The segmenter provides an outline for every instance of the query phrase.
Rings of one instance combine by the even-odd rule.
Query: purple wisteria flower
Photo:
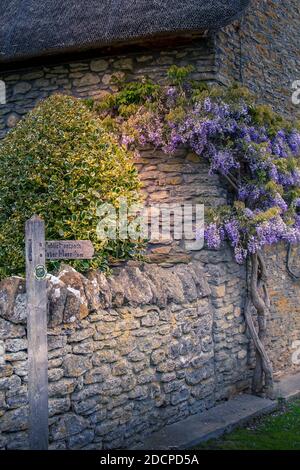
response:
[[[205,228],[204,236],[208,246],[211,249],[216,249],[220,248],[222,240],[222,238],[219,229],[215,223],[211,223],[213,224],[208,225],[206,229]]]
[[[164,95],[155,108],[152,101],[148,116],[141,112],[139,118],[134,121],[134,135],[138,134],[138,142],[142,145],[151,145],[162,148],[166,154],[172,154],[182,146],[192,149],[197,155],[204,158],[209,163],[209,174],[226,175],[237,187],[234,198],[239,204],[233,206],[230,215],[226,211],[226,219],[222,221],[219,215],[215,220],[219,223],[209,222],[205,230],[205,238],[208,248],[219,249],[223,240],[228,240],[234,251],[235,260],[242,264],[248,256],[260,250],[266,245],[272,245],[281,241],[292,243],[300,243],[300,197],[291,196],[295,193],[299,195],[300,183],[300,132],[296,130],[279,129],[275,132],[268,123],[264,125],[258,124],[253,117],[253,108],[245,99],[233,100],[228,103],[221,98],[210,96],[203,99],[184,100],[184,94],[190,91],[187,87],[170,86],[164,89]],[[122,141],[126,146],[133,144],[133,138],[124,134]],[[218,216],[218,208],[214,209]]]
[[[211,98],[206,98],[204,101],[203,107],[206,113],[207,111],[207,113],[211,112],[212,108],[212,103],[210,99]]]
[[[230,171],[231,170],[239,168],[239,162],[235,160],[235,159],[232,153],[226,150],[222,151],[223,150],[219,151],[216,151],[211,157],[211,163],[210,167],[209,174],[217,173],[218,172],[225,175],[229,173]]]
[[[240,246],[236,246],[234,250],[235,259],[238,264],[243,264],[247,257],[247,250]]]
[[[294,155],[299,155],[300,153],[300,133],[295,131],[290,132],[292,133],[288,136],[288,144],[291,150]]]
[[[237,220],[232,220],[230,221],[225,223],[224,226],[227,236],[231,243],[233,247],[237,246],[240,240],[240,229]]]
[[[172,98],[176,96],[177,94],[177,90],[175,86],[171,86],[170,88],[169,86],[166,92],[167,97],[171,97]]]
[[[275,206],[280,208],[282,212],[286,212],[288,209],[288,205],[283,198],[278,192],[273,198],[271,197],[267,205],[268,206],[270,207]]]
[[[300,198],[296,198],[293,202],[293,206],[297,208],[300,207]]]

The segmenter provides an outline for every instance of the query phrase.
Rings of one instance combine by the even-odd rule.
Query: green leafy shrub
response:
[[[133,254],[135,245],[128,241],[102,241],[97,238],[96,229],[99,220],[96,213],[98,205],[105,201],[117,205],[119,197],[126,197],[130,204],[139,200],[139,183],[137,174],[132,162],[132,154],[118,143],[112,135],[103,129],[101,119],[93,113],[83,101],[72,97],[61,95],[54,95],[41,103],[22,120],[6,137],[0,144],[0,277],[24,273],[24,222],[34,214],[38,214],[46,220],[46,239],[90,239],[95,247],[96,255],[92,261],[72,261],[73,266],[81,270],[91,268],[104,268],[110,255],[114,257],[127,257]],[[50,268],[55,267],[55,263],[51,262]]]

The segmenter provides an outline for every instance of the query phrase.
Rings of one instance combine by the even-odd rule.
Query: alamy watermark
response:
[[[295,80],[292,84],[292,88],[294,91],[292,94],[292,103],[295,105],[299,105],[300,103],[300,80]]]
[[[294,340],[292,344],[292,349],[295,350],[292,355],[292,363],[295,365],[300,365],[300,340]]]
[[[4,81],[2,80],[0,80],[0,105],[5,105],[6,103],[6,86]]]
[[[184,240],[185,249],[190,250],[199,250],[203,248],[204,242],[204,204],[161,204],[146,206],[142,204],[129,204],[126,198],[119,197],[116,206],[108,203],[102,204],[97,208],[97,215],[99,218],[99,222],[97,226],[97,235],[100,240],[114,239],[137,241],[141,239],[156,243],[177,240]]]

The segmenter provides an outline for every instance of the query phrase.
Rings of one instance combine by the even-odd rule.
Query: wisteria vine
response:
[[[131,84],[101,105],[100,110],[104,114],[106,123],[121,130],[121,141],[126,146],[150,144],[156,148],[161,148],[167,154],[172,154],[182,146],[190,149],[209,163],[209,175],[218,174],[227,181],[229,190],[229,201],[227,205],[206,209],[205,241],[210,249],[219,249],[225,240],[232,246],[236,260],[239,264],[251,259],[251,278],[245,311],[246,320],[257,351],[257,358],[254,376],[254,390],[261,393],[263,386],[263,376],[265,388],[272,389],[272,367],[264,349],[265,325],[265,316],[269,303],[266,286],[266,270],[262,255],[263,247],[284,241],[290,244],[300,243],[300,128],[298,124],[288,122],[268,107],[257,104],[254,98],[246,89],[236,86],[228,87],[207,87],[187,79],[188,71],[174,67],[169,74],[171,84],[159,87],[148,81],[138,84]],[[250,311],[252,304],[258,315],[258,332],[256,331]]]
[[[141,145],[150,144],[161,148],[168,154],[172,154],[181,146],[189,147],[198,155],[209,161],[209,174],[218,174],[226,178],[234,192],[234,204],[208,210],[206,214],[207,225],[205,232],[205,238],[209,248],[218,249],[224,240],[228,241],[234,250],[235,258],[238,263],[243,263],[247,256],[258,252],[266,245],[273,245],[283,241],[295,244],[300,242],[300,132],[289,125],[285,128],[276,128],[268,122],[263,125],[258,122],[255,108],[242,97],[237,98],[229,103],[224,102],[224,97],[207,96],[203,101],[195,101],[179,108],[177,103],[182,101],[182,91],[170,86],[165,91],[165,96],[160,97],[160,103],[155,110],[150,106],[141,106],[134,115],[124,122],[122,142],[127,145],[137,141]]]

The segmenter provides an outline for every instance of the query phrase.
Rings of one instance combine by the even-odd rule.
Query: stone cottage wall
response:
[[[117,89],[116,80],[129,80],[138,79],[147,75],[159,82],[165,79],[167,71],[173,64],[184,66],[192,64],[196,67],[193,76],[196,80],[201,79],[211,81],[215,79],[216,73],[214,46],[214,38],[199,38],[187,45],[173,45],[171,40],[168,47],[164,49],[155,48],[147,49],[141,52],[133,52],[110,56],[100,56],[87,59],[75,60],[69,63],[61,62],[54,64],[43,65],[0,72],[0,80],[5,80],[7,95],[7,106],[0,105],[0,137],[4,135],[8,130],[16,125],[17,121],[36,105],[39,100],[45,98],[51,94],[61,92],[84,98],[92,97],[99,98]]]
[[[113,268],[113,275],[107,279],[101,273],[91,273],[87,278],[64,266],[57,278],[51,277],[49,284],[49,325],[50,434],[51,448],[104,448],[131,446],[144,436],[165,425],[212,406],[221,400],[228,399],[243,391],[249,391],[254,361],[254,351],[247,334],[243,313],[246,288],[246,269],[234,261],[231,250],[225,246],[220,250],[186,251],[182,241],[159,241],[148,246],[148,264],[132,262]],[[13,278],[1,282],[0,289],[0,423],[2,448],[23,448],[27,446],[27,364],[25,319],[26,299],[23,279]],[[136,160],[143,186],[146,204],[197,202],[213,205],[226,203],[226,194],[220,181],[207,175],[207,166],[192,154],[183,149],[171,158],[150,149],[141,152]],[[299,284],[288,276],[285,265],[286,247],[266,252],[271,300],[271,310],[268,320],[268,349],[276,375],[300,370],[298,365],[292,363],[293,343],[300,339]],[[297,251],[294,256],[293,268],[298,272]]]
[[[299,0],[252,0],[251,4],[242,20],[238,21],[222,30],[216,37],[216,60],[219,72],[219,79],[225,83],[233,80],[241,82],[256,93],[262,102],[271,104],[276,110],[285,114],[290,118],[294,117],[300,119],[300,106],[292,104],[292,83],[300,78],[300,67],[299,54],[300,32],[299,26],[300,18]]]
[[[91,274],[88,279],[65,268],[49,289],[50,309],[49,324],[50,434],[51,448],[90,448],[130,446],[145,435],[165,425],[212,406],[219,401],[249,389],[253,354],[246,334],[242,310],[245,291],[245,269],[234,262],[231,251],[225,247],[220,251],[186,251],[183,241],[157,241],[148,245],[148,264],[142,265],[130,262],[126,269],[114,267],[114,275],[108,281],[102,274]],[[3,360],[1,391],[3,403],[0,413],[0,426],[3,448],[22,448],[27,446],[26,415],[26,368],[25,295],[23,282],[14,279],[2,281],[0,300]],[[226,193],[217,177],[209,177],[207,165],[193,154],[183,149],[171,158],[154,149],[144,149],[136,159],[145,197],[145,204],[186,203],[225,204]],[[130,383],[124,391],[122,386],[128,379]],[[73,372],[66,371],[70,361]],[[74,426],[74,438],[69,434]]]
[[[101,274],[92,273],[86,278],[65,267],[59,275],[49,281],[49,331],[50,429],[51,448],[103,448],[131,446],[144,436],[168,423],[174,422],[249,389],[253,365],[253,348],[248,338],[243,315],[246,273],[245,267],[236,264],[229,249],[225,247],[219,251],[186,251],[183,241],[158,241],[150,243],[148,250],[148,264],[131,263],[114,269],[111,279],[105,279]],[[0,72],[7,85],[7,105],[0,107],[0,132],[2,136],[41,99],[52,93],[63,92],[86,98],[91,96],[100,97],[116,88],[113,75],[130,80],[148,75],[161,82],[171,64],[195,66],[194,78],[227,83],[230,78],[239,79],[260,93],[263,101],[267,101],[284,111],[298,112],[290,103],[290,82],[297,67],[295,43],[299,31],[293,27],[297,1],[288,2],[291,8],[286,7],[286,16],[280,14],[280,2],[253,2],[259,6],[258,20],[250,10],[244,22],[242,41],[236,25],[229,27],[214,38],[198,38],[186,45],[170,44],[168,48],[154,48],[139,52],[82,59],[75,61]],[[0,448],[23,448],[27,446],[27,406],[26,297],[23,280],[13,278],[0,284]],[[216,205],[226,203],[227,196],[221,180],[207,175],[207,166],[193,154],[182,149],[171,157],[152,149],[144,149],[135,160],[142,181],[146,204],[185,203]],[[300,338],[299,284],[288,276],[285,265],[286,246],[267,253],[271,307],[268,323],[268,349],[276,374],[299,370],[299,366],[292,363],[293,343]],[[280,49],[282,36],[290,48]],[[299,271],[295,255],[294,268]]]
[[[268,353],[273,364],[274,370],[276,375],[298,372],[300,368],[299,359],[299,352],[295,363],[293,360],[293,356],[299,348],[296,343],[300,341],[300,307],[299,302],[300,280],[294,280],[288,275],[286,267],[287,247],[283,245],[275,249],[269,248],[266,252],[265,257],[267,265],[267,271],[269,274],[268,287],[270,296],[271,304],[267,327],[268,331]],[[293,247],[292,267],[295,274],[300,276],[300,266],[299,261],[300,247]]]
[[[164,268],[154,265],[133,263],[116,269],[111,277],[107,278],[102,274],[92,271],[86,278],[65,265],[57,277],[50,276],[48,285],[49,307],[48,330],[49,356],[49,380],[50,448],[105,448],[129,446],[156,429],[214,405],[229,387],[234,394],[249,376],[247,368],[247,344],[240,316],[235,311],[236,328],[232,328],[232,318],[226,323],[226,313],[217,311],[216,304],[223,299],[223,291],[215,280],[210,288],[204,271],[196,261],[190,264]],[[0,286],[0,345],[1,349],[0,380],[0,446],[7,449],[28,447],[27,428],[27,368],[26,301],[24,282],[20,277],[3,280]],[[232,342],[224,346],[221,342],[230,326]],[[221,273],[229,291],[232,285]]]
[[[91,449],[132,447],[147,435],[163,426],[213,406],[221,400],[228,399],[243,391],[249,391],[253,366],[253,349],[248,337],[242,312],[246,272],[233,261],[231,251],[225,248],[217,252],[204,250],[196,254],[198,259],[186,264],[180,263],[164,267],[154,264],[131,262],[115,268],[109,278],[98,272],[91,272],[85,277],[66,265],[62,267],[57,277],[49,276],[48,285],[49,312],[48,319],[50,449]],[[13,277],[0,282],[0,449],[28,449],[26,295],[23,278]],[[299,287],[286,277],[281,255],[269,253],[269,269],[277,270],[270,283],[272,307],[268,323],[268,348],[276,374],[291,370],[292,341],[299,339],[300,319],[297,295]]]
[[[213,304],[216,314],[216,337],[222,352],[220,356],[224,360],[219,363],[220,369],[216,372],[223,384],[223,393],[222,398],[227,398],[231,395],[230,386],[232,371],[236,370],[232,358],[232,349],[239,338],[234,336],[245,331],[243,311],[246,288],[246,268],[236,264],[230,251],[224,248],[219,252],[204,249],[200,251],[188,251],[183,241],[159,241],[148,245],[148,260],[163,265],[172,265],[193,260],[198,262],[206,272],[214,295]],[[216,176],[208,176],[208,165],[194,154],[183,149],[171,157],[151,148],[140,153],[136,161],[145,196],[145,203],[149,205],[190,203],[194,205],[200,203],[206,206],[217,206],[227,203],[227,194],[222,181]],[[300,281],[292,279],[288,273],[286,265],[287,253],[287,246],[282,245],[278,247],[266,250],[265,257],[267,263],[269,279],[268,284],[271,301],[271,308],[268,320],[268,328],[269,334],[268,351],[273,363],[275,375],[299,370],[299,365],[292,363],[293,343],[300,340],[300,321],[299,298]],[[299,256],[300,248],[293,248],[292,268],[300,276]],[[249,343],[248,362],[250,369],[253,363],[253,352]],[[230,372],[227,387],[224,386],[226,382],[226,366]],[[243,383],[243,378],[241,378],[241,388]],[[244,336],[242,341],[247,341]]]
[[[0,70],[0,79],[5,81],[7,88],[7,106],[0,105],[0,138],[25,114],[41,99],[52,93],[63,92],[82,97],[101,97],[108,91],[117,90],[113,76],[130,80],[147,75],[159,81],[164,79],[167,70],[173,63],[183,67],[190,64],[195,65],[194,78],[226,84],[233,81],[240,81],[255,92],[265,102],[269,103],[279,111],[300,118],[300,106],[293,105],[291,100],[293,80],[300,80],[299,49],[299,26],[300,13],[298,0],[253,0],[243,19],[225,28],[214,36],[205,38],[191,36],[181,41],[171,37],[167,45],[149,44],[145,47],[121,53],[108,54],[104,52],[92,58],[83,58],[67,62],[61,59],[54,63],[26,67],[26,64],[11,71]]]

